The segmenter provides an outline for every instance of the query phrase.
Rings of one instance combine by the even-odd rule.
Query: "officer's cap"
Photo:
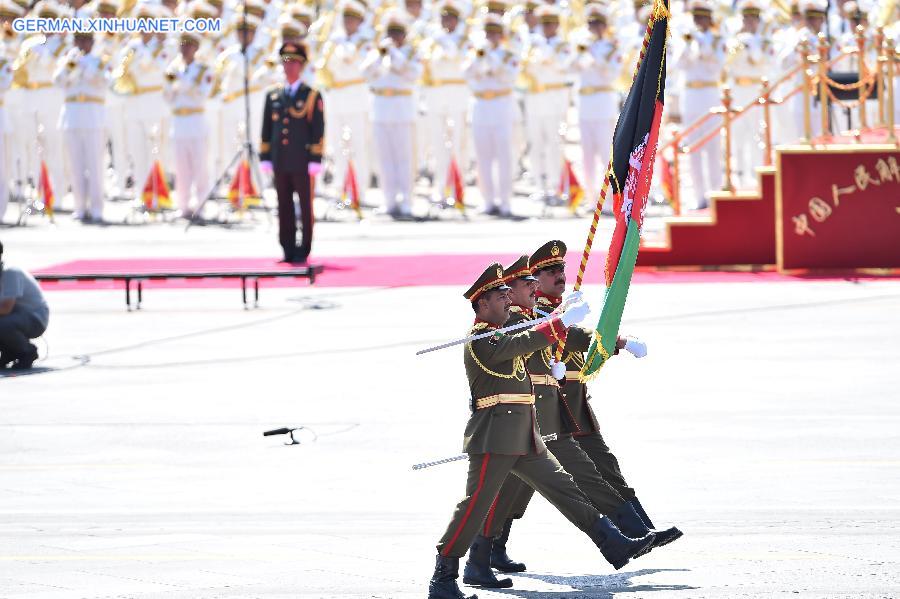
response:
[[[217,11],[214,7],[204,0],[192,0],[187,7],[187,13],[192,18],[213,18],[217,15]]]
[[[364,19],[366,12],[366,8],[359,2],[355,0],[346,0],[341,5],[341,14],[344,16],[350,16],[362,20]]]
[[[552,5],[545,4],[535,10],[535,15],[541,23],[553,24],[554,23],[559,23],[560,19],[559,9]]]
[[[403,13],[398,10],[393,10],[385,16],[385,31],[387,34],[396,33],[406,33],[407,29],[407,24]]]
[[[255,31],[261,26],[261,21],[258,17],[251,13],[246,14],[240,13],[234,17],[233,27],[237,30],[241,30],[245,28],[248,30]]]
[[[445,0],[438,5],[439,14],[442,16],[451,16],[459,18],[462,14],[462,9],[457,3],[452,0]]]
[[[483,26],[486,33],[504,33],[504,25],[502,20],[497,14],[488,14],[484,16]]]
[[[536,277],[533,276],[533,272],[529,265],[529,256],[525,255],[521,255],[511,266],[504,268],[504,282],[508,283],[516,279],[523,279],[531,281],[537,281]]]
[[[290,13],[294,18],[308,26],[313,21],[313,11],[308,7],[301,4],[293,4],[290,9]]]
[[[541,269],[565,263],[566,247],[565,243],[559,240],[551,240],[543,245],[531,255],[529,262],[531,269],[535,273]]]
[[[299,37],[307,35],[307,26],[293,18],[290,14],[286,14],[279,17],[278,24],[282,37]]]
[[[201,37],[198,33],[194,32],[183,32],[180,36],[180,45],[190,45],[199,46],[201,42]]]
[[[306,62],[308,56],[306,47],[302,44],[291,42],[287,42],[282,44],[279,50],[279,56],[285,61],[300,60]]]
[[[62,12],[57,4],[48,0],[42,0],[34,6],[33,13],[40,18],[55,18],[60,16]]]
[[[605,24],[608,23],[608,16],[604,6],[596,2],[592,2],[585,6],[585,15],[588,23],[601,22]]]
[[[703,16],[712,17],[713,11],[713,5],[707,0],[692,0],[689,4],[689,12],[696,16]]]
[[[808,17],[825,17],[827,12],[828,5],[827,0],[801,0],[800,5],[800,9],[803,14]]]
[[[763,6],[759,0],[743,0],[738,6],[741,14],[749,16],[760,16],[763,11]]]
[[[486,10],[490,13],[505,13],[508,7],[508,3],[504,0],[488,0],[486,3]]]
[[[463,295],[469,301],[474,302],[486,292],[492,290],[497,289],[505,291],[511,289],[505,284],[504,277],[504,271],[502,265],[495,262],[488,266],[475,282]]]
[[[23,8],[11,0],[0,0],[0,17],[17,18],[23,16],[25,12]]]

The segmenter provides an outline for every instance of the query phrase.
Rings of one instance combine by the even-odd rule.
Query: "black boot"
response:
[[[4,351],[0,350],[0,369],[5,369],[14,361],[14,357]]]
[[[646,525],[633,506],[630,502],[625,502],[612,513],[608,517],[618,528],[625,536],[632,538],[640,538],[653,532]],[[656,546],[656,540],[645,549],[632,557],[636,558],[647,553]]]
[[[491,566],[504,573],[512,573],[523,572],[527,569],[524,563],[516,562],[510,559],[506,551],[506,544],[508,540],[513,519],[507,519],[500,537],[494,539],[491,550],[490,561]]]
[[[464,568],[463,579],[464,583],[471,586],[477,586],[487,588],[509,588],[514,584],[510,578],[498,579],[491,568],[491,555],[492,539],[478,535],[473,542],[469,552],[469,556]]]
[[[438,554],[436,560],[436,564],[435,571],[429,585],[429,592],[428,599],[477,599],[477,595],[466,596],[459,588],[457,583],[458,573],[459,558],[455,558],[445,557]]]
[[[653,543],[654,537],[652,533],[637,539],[626,537],[608,517],[602,517],[597,519],[588,534],[601,551],[604,557],[617,571],[628,563],[631,558],[643,551]]]
[[[653,547],[660,547],[670,543],[680,538],[684,534],[678,528],[674,526],[664,530],[657,530],[637,498],[636,497],[629,502],[647,527],[654,531],[656,538]]]
[[[26,370],[31,368],[33,364],[38,358],[38,353],[37,349],[34,345],[29,343],[28,348],[25,352],[16,356],[14,361],[10,368],[13,370]]]

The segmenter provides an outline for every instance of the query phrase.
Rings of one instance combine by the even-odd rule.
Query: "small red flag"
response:
[[[567,195],[568,199],[568,207],[573,214],[576,211],[582,200],[584,195],[584,191],[580,184],[575,173],[571,162],[567,158],[564,164],[563,171],[560,178],[559,195]]]
[[[252,180],[249,163],[245,158],[238,164],[228,192],[228,198],[232,206],[236,210],[241,211],[253,205],[258,205],[260,201],[259,193]]]
[[[55,198],[46,163],[42,159],[41,163],[41,167],[39,185],[39,191],[42,202],[44,206],[44,211],[47,216],[52,218],[54,209]]]
[[[349,198],[349,206],[354,210],[358,218],[362,219],[358,185],[352,161],[348,161],[347,169],[342,191],[342,200],[346,203]]]
[[[460,171],[455,158],[451,158],[448,173],[446,189],[448,193],[452,190],[454,199],[454,206],[461,212],[465,212],[464,198],[465,190]]]
[[[152,167],[142,191],[142,198],[145,208],[151,212],[157,212],[164,209],[170,209],[173,207],[170,195],[170,191],[163,172],[160,162],[158,160],[153,163]]]

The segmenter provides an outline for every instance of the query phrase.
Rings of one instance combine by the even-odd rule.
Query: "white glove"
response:
[[[571,306],[561,315],[560,319],[565,327],[567,328],[584,320],[590,312],[590,307],[587,302],[581,301]]]
[[[583,300],[583,294],[580,290],[578,291],[571,291],[568,295],[564,297],[561,305],[565,306],[579,302]]]
[[[260,162],[260,169],[262,173],[267,176],[271,176],[273,173],[273,166],[271,161],[266,160]]]
[[[632,337],[626,337],[627,340],[624,349],[637,358],[644,358],[647,354],[647,346],[644,342]]]
[[[551,366],[551,372],[554,378],[561,380],[565,378],[566,372],[566,365],[563,363],[554,361]]]

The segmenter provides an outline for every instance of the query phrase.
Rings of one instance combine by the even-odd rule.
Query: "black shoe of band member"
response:
[[[633,506],[630,502],[625,502],[612,513],[608,516],[624,535],[631,538],[640,538],[653,532],[646,525]],[[634,559],[650,552],[656,545],[656,540],[650,545],[644,550],[634,555]]]
[[[655,537],[652,533],[637,539],[626,537],[608,517],[602,517],[597,519],[588,534],[608,562],[617,570],[625,566],[631,558],[645,550],[653,543]]]
[[[463,582],[468,585],[489,588],[508,588],[513,586],[513,581],[508,578],[498,579],[491,568],[491,561],[492,539],[478,534],[471,545],[468,558],[463,573]]]
[[[444,557],[438,554],[436,560],[436,564],[435,571],[430,582],[429,589],[428,599],[477,599],[477,595],[467,596],[460,590],[457,583],[458,573],[459,558]]]
[[[660,547],[668,544],[678,539],[683,536],[683,532],[674,526],[664,530],[656,529],[637,497],[636,497],[629,502],[647,527],[655,532],[656,538],[653,547]]]
[[[490,565],[501,572],[508,573],[515,573],[527,571],[524,563],[514,561],[507,555],[506,546],[509,536],[511,527],[514,521],[513,519],[507,519],[501,535],[493,540],[490,559]]]
[[[11,354],[4,352],[0,351],[0,369],[6,369],[15,359]]]

